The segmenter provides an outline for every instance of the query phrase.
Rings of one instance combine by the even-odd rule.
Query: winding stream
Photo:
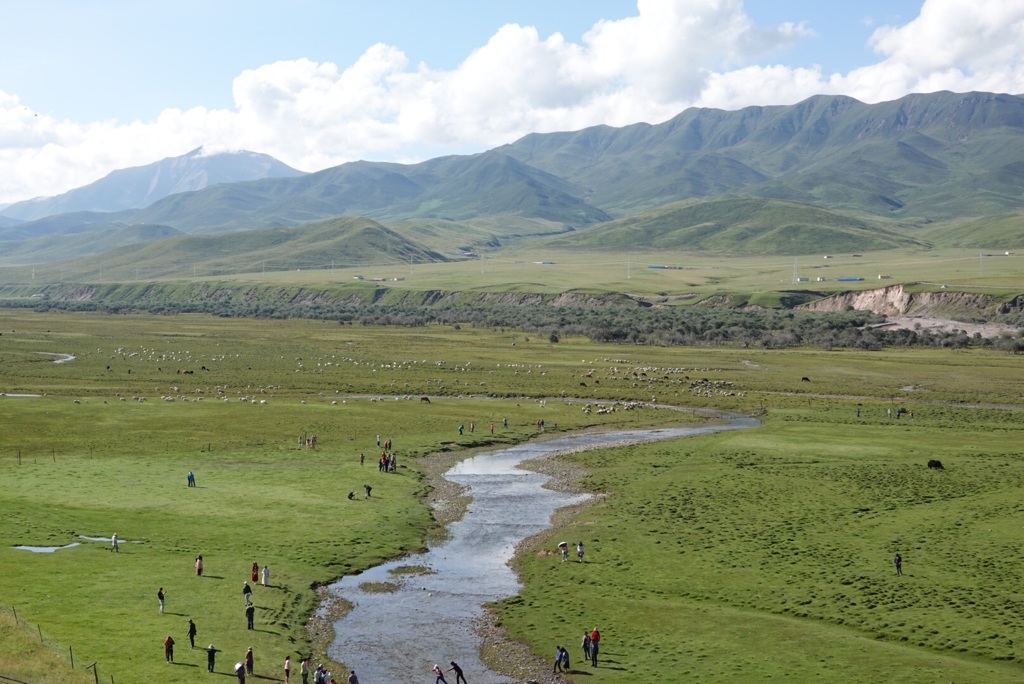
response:
[[[588,496],[554,491],[543,487],[549,476],[517,468],[524,461],[556,453],[699,435],[757,426],[757,419],[731,414],[723,425],[570,434],[549,440],[484,453],[458,463],[444,477],[468,488],[472,499],[462,519],[449,525],[449,539],[428,551],[375,567],[359,575],[346,577],[329,588],[330,593],[353,603],[352,611],[334,624],[336,636],[329,655],[353,667],[362,682],[429,681],[431,667],[437,662],[446,670],[451,659],[457,661],[475,684],[505,684],[513,679],[487,669],[478,657],[480,638],[474,626],[484,603],[515,595],[521,586],[508,564],[518,542],[548,527],[555,510],[584,501]],[[386,582],[397,587],[395,591],[383,592],[363,591],[361,584]],[[427,572],[407,575],[393,570],[421,565]],[[333,673],[340,682],[347,673]]]

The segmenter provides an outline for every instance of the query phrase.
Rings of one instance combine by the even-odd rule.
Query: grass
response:
[[[330,259],[296,270],[272,259],[221,264],[215,272],[190,263],[159,282],[200,283],[215,288],[220,284],[258,284],[330,292],[336,289],[364,294],[373,287],[387,288],[395,297],[409,291],[443,290],[460,292],[507,291],[555,294],[567,291],[621,292],[645,296],[696,293],[700,295],[727,293],[739,295],[797,290],[826,294],[912,283],[929,283],[931,288],[973,289],[1000,292],[1020,290],[1021,255],[983,257],[979,250],[968,248],[902,249],[828,254],[809,251],[798,256],[728,256],[681,249],[595,250],[557,250],[531,240],[497,252],[481,251],[481,258],[449,263],[423,264],[398,261],[389,264],[331,265]],[[137,283],[141,290],[155,277],[144,269],[97,269],[68,264],[63,267],[45,265],[0,267],[0,285],[37,286],[59,283]],[[836,277],[862,276],[864,281],[836,282]],[[355,281],[355,277],[388,279],[377,283]],[[809,282],[793,283],[794,269]],[[677,266],[681,269],[649,269],[649,265]],[[878,280],[879,274],[892,275],[892,279]]]
[[[898,422],[882,417],[878,406],[856,422],[849,406],[844,410],[772,409],[763,428],[679,442],[565,456],[587,469],[586,486],[609,495],[541,537],[519,561],[526,585],[521,594],[498,605],[504,626],[539,649],[600,625],[607,666],[587,671],[587,681],[722,682],[754,680],[872,682],[894,674],[907,682],[953,681],[1000,682],[1021,676],[1014,645],[1024,627],[1016,607],[1024,531],[1019,521],[1024,473],[1020,412],[945,409],[942,415]],[[563,565],[537,553],[566,537],[587,542],[586,563]],[[904,577],[895,577],[891,559],[898,551],[904,556]],[[940,459],[947,469],[937,472],[924,466],[928,458]]]
[[[1021,372],[1017,357],[984,351],[896,350],[882,353],[618,347],[567,338],[557,345],[520,333],[469,328],[375,329],[318,322],[0,312],[0,392],[46,395],[35,398],[0,397],[0,577],[0,602],[41,630],[59,654],[73,646],[77,665],[98,660],[101,673],[182,683],[204,675],[205,652],[187,649],[186,620],[196,619],[199,645],[216,644],[222,673],[253,645],[258,673],[274,677],[284,656],[310,652],[306,620],[318,601],[313,586],[419,548],[435,525],[420,500],[428,492],[417,461],[427,453],[507,444],[533,437],[538,417],[567,430],[602,424],[645,425],[683,418],[656,410],[599,414],[558,398],[580,396],[594,403],[656,397],[674,405],[767,412],[763,428],[699,439],[571,456],[587,469],[586,486],[610,495],[553,530],[540,548],[561,537],[587,541],[587,563],[563,565],[527,552],[521,560],[526,588],[499,607],[505,626],[543,655],[596,623],[603,629],[605,662],[586,681],[741,681],[770,677],[787,681],[868,681],[896,671],[904,681],[1003,681],[1019,675],[1012,641],[1020,637],[1017,582],[1022,534],[1016,521],[1024,474],[1020,448]],[[245,631],[241,587],[253,561],[270,566],[272,587],[255,587],[256,631]],[[374,469],[377,433],[394,440],[400,472],[389,476]],[[82,545],[45,555],[11,549],[14,544],[61,545],[78,540]],[[176,637],[178,666],[165,665],[160,646],[167,633]],[[119,554],[76,535],[107,537],[116,531],[123,541]],[[905,556],[905,578],[892,578],[890,559],[897,550]],[[0,665],[20,660],[6,638],[0,645]],[[889,420],[886,408],[914,409],[915,419]],[[316,433],[318,450],[299,448],[297,437]],[[206,575],[196,578],[192,562],[198,552],[206,559]],[[38,352],[75,354],[75,361],[59,364]],[[158,614],[155,592],[164,586],[168,613]],[[944,473],[923,467],[929,457],[944,461]],[[189,469],[196,473],[198,488],[184,486]]]

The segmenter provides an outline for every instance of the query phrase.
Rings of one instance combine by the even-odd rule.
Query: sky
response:
[[[0,204],[58,194],[101,178],[113,170],[147,164],[203,146],[206,151],[245,150],[266,153],[298,169],[311,172],[353,160],[412,162],[443,155],[476,153],[513,141],[528,133],[577,130],[588,126],[662,122],[690,107],[724,108],[793,104],[816,94],[844,94],[869,103],[893,100],[910,93],[971,90],[1024,94],[1024,0],[1001,0],[391,0],[0,0]]]

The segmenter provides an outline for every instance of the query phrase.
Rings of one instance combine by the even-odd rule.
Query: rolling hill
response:
[[[644,249],[775,255],[867,251],[922,245],[918,241],[890,230],[877,220],[856,218],[842,213],[795,202],[744,197],[725,197],[712,200],[686,200],[666,205],[548,241],[550,247],[604,250]]]
[[[374,221],[362,218],[336,218],[295,227],[272,228],[211,235],[193,235],[183,234],[163,240],[120,247],[96,256],[65,262],[67,266],[81,273],[107,274],[135,272],[148,279],[182,276],[198,272],[206,276],[262,270],[291,270],[359,264],[399,265],[443,261],[448,260],[444,255]]]

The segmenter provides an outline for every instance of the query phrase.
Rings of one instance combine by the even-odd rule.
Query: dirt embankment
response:
[[[811,311],[841,311],[849,307],[856,310],[869,311],[887,316],[944,317],[966,313],[976,316],[993,315],[999,314],[1002,302],[989,295],[963,292],[929,292],[915,293],[907,292],[901,284],[884,288],[846,293],[832,296],[799,307]]]
[[[998,316],[1024,309],[1024,295],[1019,295],[1008,301],[985,294],[962,292],[928,292],[914,293],[906,291],[901,284],[884,288],[840,294],[797,307],[806,310],[828,312],[841,311],[850,308],[884,315],[888,318],[887,327],[948,332],[955,330],[962,330],[970,335],[977,333],[989,338],[1016,328],[998,324]],[[990,323],[962,322],[956,318],[979,319],[989,319]]]

